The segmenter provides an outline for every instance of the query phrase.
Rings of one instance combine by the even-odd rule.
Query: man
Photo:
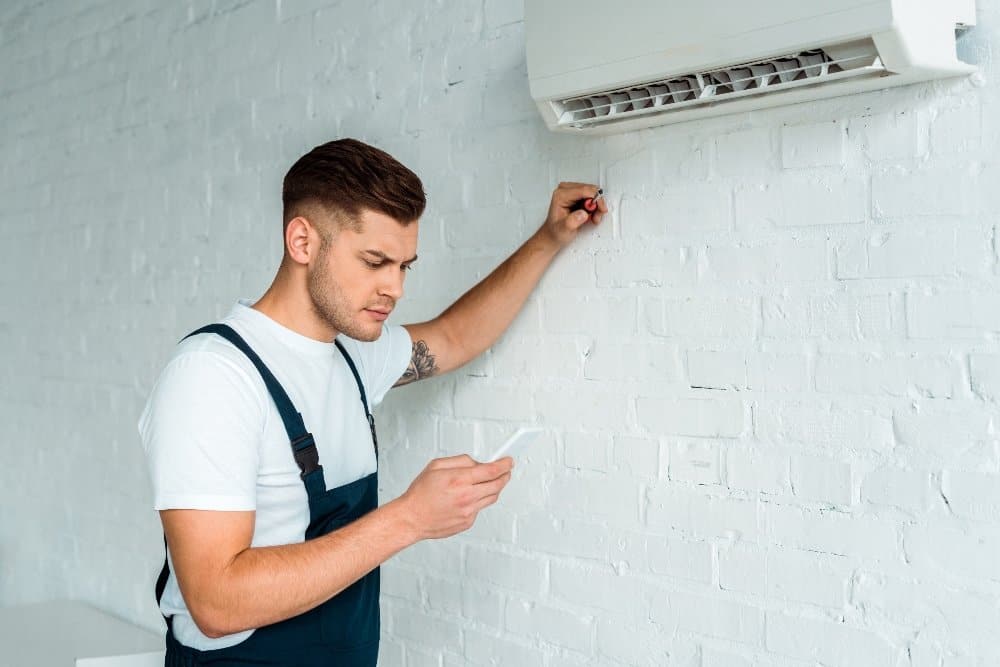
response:
[[[506,261],[435,320],[401,327],[383,324],[403,293],[404,274],[416,260],[417,228],[426,201],[419,178],[389,155],[358,141],[345,139],[318,146],[293,164],[283,181],[284,255],[272,285],[256,304],[241,299],[225,319],[184,338],[156,382],[139,424],[168,548],[168,563],[157,585],[161,611],[168,620],[166,665],[236,664],[375,665],[378,648],[378,565],[419,540],[448,537],[471,527],[479,511],[495,502],[510,478],[512,459],[480,464],[466,455],[432,460],[401,497],[377,506],[377,436],[371,410],[390,388],[456,369],[486,350],[506,329],[559,249],[571,241],[588,220],[598,224],[608,209],[602,199],[592,214],[570,208],[597,193],[593,185],[563,183],[555,190],[545,224]]]

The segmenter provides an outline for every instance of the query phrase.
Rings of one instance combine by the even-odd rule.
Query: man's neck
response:
[[[271,285],[261,298],[250,306],[283,326],[297,333],[312,339],[328,343],[332,342],[339,333],[330,327],[316,315],[307,291],[304,286],[298,287],[283,271],[279,271]]]

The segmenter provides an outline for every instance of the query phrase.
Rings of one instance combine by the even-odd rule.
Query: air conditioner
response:
[[[975,0],[621,0],[525,0],[525,27],[530,90],[548,126],[554,130],[604,134],[834,96],[972,73],[976,68],[956,58],[956,33],[975,23]]]

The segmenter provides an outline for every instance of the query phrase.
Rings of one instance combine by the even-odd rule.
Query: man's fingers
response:
[[[584,199],[597,197],[598,186],[592,184],[564,183],[555,191],[554,200],[557,204],[566,208],[570,208],[577,202]],[[600,208],[603,198],[597,201]]]
[[[467,481],[472,484],[479,484],[497,479],[503,475],[510,472],[513,466],[513,457],[504,457],[495,462],[477,464],[466,473]]]
[[[499,493],[485,496],[476,502],[473,508],[476,513],[480,512],[480,511],[486,507],[496,503],[499,497]]]
[[[462,467],[470,467],[480,465],[467,454],[462,454],[455,456],[447,457],[435,459],[431,462],[429,467],[436,469],[442,469]]]
[[[501,491],[511,479],[510,473],[506,473],[495,479],[477,484],[474,487],[478,496],[482,497],[492,495],[498,495]]]

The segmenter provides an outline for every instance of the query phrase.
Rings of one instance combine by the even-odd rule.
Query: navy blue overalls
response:
[[[380,628],[379,607],[379,569],[376,568],[333,598],[306,613],[256,630],[244,641],[234,646],[215,650],[198,650],[182,645],[172,634],[171,619],[167,617],[166,654],[165,667],[192,667],[204,665],[261,665],[371,667],[376,666]],[[305,535],[306,540],[324,535],[356,520],[377,507],[377,471],[359,480],[327,491],[323,471],[313,437],[284,390],[259,357],[233,329],[224,324],[212,324],[189,334],[214,333],[224,337],[243,352],[257,368],[282,418],[301,477],[307,491],[310,519]],[[369,410],[362,381],[350,356],[340,343],[335,342],[356,380],[370,428],[377,461],[378,449],[374,420]],[[157,601],[161,599],[169,572],[166,560],[156,585]]]

